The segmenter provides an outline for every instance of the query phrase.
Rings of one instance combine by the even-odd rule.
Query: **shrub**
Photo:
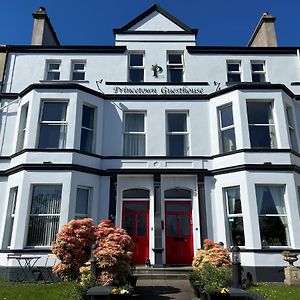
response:
[[[89,259],[90,255],[91,247],[94,242],[95,238],[93,220],[88,218],[78,220],[73,220],[66,224],[57,235],[56,242],[52,246],[52,252],[57,256],[60,261],[60,263],[53,268],[53,272],[63,279],[68,280],[77,279],[79,275],[79,270],[82,265]]]
[[[218,267],[231,267],[230,250],[227,248],[223,248],[219,243],[215,243],[212,241],[207,239],[205,240],[204,241],[204,245],[203,249],[198,250],[198,251],[195,257],[194,257],[192,265],[195,270],[197,270],[201,268],[207,264],[212,265]]]

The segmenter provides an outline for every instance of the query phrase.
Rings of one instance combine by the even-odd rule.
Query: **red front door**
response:
[[[132,238],[135,244],[134,254],[133,261],[134,264],[144,264],[149,257],[149,201],[123,201],[122,220],[122,226]]]
[[[165,230],[166,240],[166,264],[191,264],[193,257],[193,247],[192,224],[191,201],[165,201],[166,226]]]

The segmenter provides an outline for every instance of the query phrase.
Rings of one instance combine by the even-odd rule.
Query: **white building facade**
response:
[[[0,205],[0,267],[7,268],[7,253],[21,252],[46,256],[58,230],[71,219],[89,217],[96,221],[111,218],[116,225],[126,228],[136,243],[135,262],[143,265],[147,260],[156,265],[191,264],[192,258],[207,237],[216,242],[223,242],[226,247],[237,245],[241,248],[242,265],[256,280],[281,280],[284,263],[281,252],[285,250],[300,251],[300,204],[299,200],[300,172],[299,136],[300,128],[300,60],[298,47],[210,47],[196,46],[196,30],[190,28],[155,4],[142,14],[121,28],[114,30],[116,41],[115,46],[3,46],[0,51],[7,53],[1,94],[0,149],[0,183],[2,194]]]

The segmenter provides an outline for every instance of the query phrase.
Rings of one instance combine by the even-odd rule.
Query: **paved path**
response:
[[[198,299],[194,295],[193,291],[190,285],[188,280],[173,280],[151,279],[145,280],[138,280],[137,287],[135,295],[132,299],[149,300],[167,300],[171,299],[190,300],[194,300]]]

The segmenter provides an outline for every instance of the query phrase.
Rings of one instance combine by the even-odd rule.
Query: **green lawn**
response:
[[[46,284],[19,284],[7,285],[4,283],[0,283],[0,300],[57,300],[61,299],[66,300],[70,300],[74,299],[74,284],[68,283],[62,282],[64,283]]]
[[[299,300],[300,298],[300,286],[289,286],[276,284],[264,283],[260,283],[253,286],[247,291],[254,292],[256,292],[264,294],[267,296],[267,299],[286,300]]]

